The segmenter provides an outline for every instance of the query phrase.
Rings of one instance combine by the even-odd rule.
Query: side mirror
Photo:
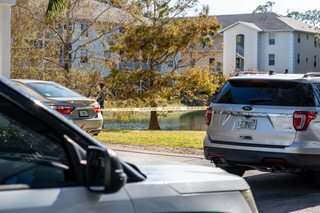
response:
[[[127,177],[118,158],[114,152],[110,150],[109,152],[104,148],[96,146],[89,146],[87,152],[86,178],[87,186],[89,190],[94,192],[111,193],[117,192],[124,185],[126,181]]]

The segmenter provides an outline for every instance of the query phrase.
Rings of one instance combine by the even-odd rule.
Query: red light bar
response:
[[[276,162],[284,162],[286,161],[282,159],[272,158],[267,158],[263,161]]]
[[[253,79],[249,81],[251,82],[255,82],[266,83],[267,81],[268,80],[257,79]]]
[[[221,154],[209,153],[210,156],[225,157]]]

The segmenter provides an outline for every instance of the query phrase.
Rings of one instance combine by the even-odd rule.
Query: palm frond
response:
[[[47,19],[48,18],[52,18],[54,14],[58,14],[65,10],[66,10],[66,5],[68,4],[68,0],[49,0],[48,5],[46,12]]]

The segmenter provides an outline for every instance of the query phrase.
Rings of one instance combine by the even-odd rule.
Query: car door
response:
[[[84,149],[77,145],[72,146],[68,145],[66,132],[59,132],[53,126],[62,126],[58,122],[51,125],[42,121],[50,119],[39,119],[37,114],[39,109],[35,103],[42,104],[37,102],[20,102],[18,95],[13,98],[13,93],[6,93],[7,88],[3,89],[0,81],[0,195],[0,212],[91,212],[134,212],[129,198],[124,188],[113,194],[105,194],[92,192],[87,189],[81,170],[80,158],[75,154],[80,151],[85,153]],[[35,110],[31,111],[23,107],[29,105]]]

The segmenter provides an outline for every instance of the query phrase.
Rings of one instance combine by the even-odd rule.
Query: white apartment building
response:
[[[204,59],[206,62],[201,63],[209,65],[212,61],[219,62],[223,67],[223,74],[231,74],[240,70],[251,70],[268,71],[272,69],[276,72],[281,73],[287,72],[292,73],[320,72],[320,47],[315,46],[315,35],[320,32],[315,27],[285,16],[274,13],[262,13],[258,14],[221,15],[216,16],[219,22],[222,26],[221,32],[214,38],[216,43],[221,43],[214,45],[219,46],[223,41],[223,49],[220,53],[216,53]]]

